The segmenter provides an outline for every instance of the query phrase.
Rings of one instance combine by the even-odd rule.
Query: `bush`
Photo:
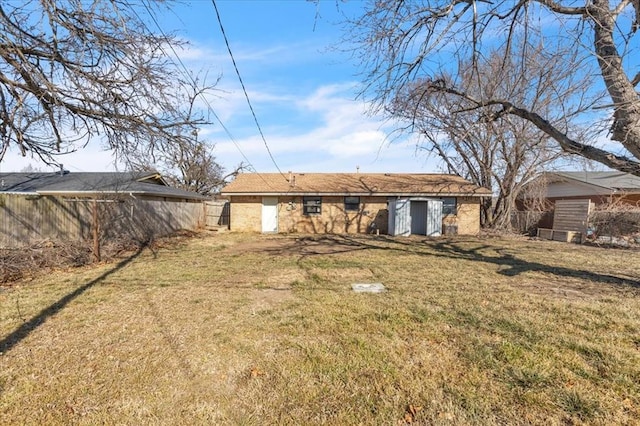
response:
[[[621,238],[630,243],[640,243],[640,208],[634,206],[618,205],[605,205],[598,208],[589,215],[589,228],[593,233],[594,238],[606,236],[607,237]]]

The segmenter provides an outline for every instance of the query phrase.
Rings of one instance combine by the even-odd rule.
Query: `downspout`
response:
[[[130,218],[132,219],[134,215],[134,204],[132,203],[130,207]],[[132,199],[137,201],[138,199],[134,196],[132,192],[129,192],[129,195]]]

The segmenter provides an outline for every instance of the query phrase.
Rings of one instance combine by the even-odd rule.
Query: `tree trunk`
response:
[[[612,130],[612,139],[621,142],[630,153],[636,158],[640,158],[640,98],[633,85],[623,69],[621,58],[614,42],[613,31],[616,17],[609,7],[609,0],[593,0],[592,5],[589,9],[594,27],[594,41],[596,55],[607,90],[611,97],[615,108]]]

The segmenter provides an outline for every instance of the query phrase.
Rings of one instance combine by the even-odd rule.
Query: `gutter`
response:
[[[358,192],[346,193],[342,192],[338,193],[310,192],[271,192],[249,193],[228,193],[222,192],[220,196],[346,196],[397,197],[414,197],[418,196],[433,197],[489,197],[493,195],[490,193],[472,193],[474,192],[459,193],[441,192],[437,193],[431,192],[409,193],[362,193]]]
[[[120,191],[122,192],[114,191],[42,191],[35,194],[41,195],[64,196],[66,195],[80,197],[104,196],[127,195],[134,198],[134,194],[139,195],[146,195],[152,197],[160,197],[180,199],[186,199],[204,201],[208,199],[208,198],[199,194],[195,196],[184,194],[179,195],[163,193],[159,192],[157,193],[142,191]],[[25,194],[23,191],[18,194]]]
[[[0,191],[0,195],[5,195],[3,194],[10,195],[21,195],[30,196],[28,195],[34,196],[41,195],[40,193],[31,191],[26,192],[16,191]]]
[[[550,172],[550,173],[555,175],[555,176],[563,178],[565,181],[568,180],[580,183],[586,185],[605,189],[611,191],[615,191],[615,188],[610,187],[595,183],[588,180],[583,180],[572,176],[568,176],[563,174],[560,172]]]

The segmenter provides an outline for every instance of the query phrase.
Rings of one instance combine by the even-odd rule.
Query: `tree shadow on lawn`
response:
[[[430,257],[441,257],[456,260],[463,260],[493,264],[503,267],[497,273],[507,276],[513,277],[525,272],[539,272],[564,277],[581,279],[599,283],[628,286],[635,288],[640,288],[640,279],[626,277],[600,273],[581,269],[549,265],[517,258],[514,254],[505,253],[501,248],[486,244],[466,249],[462,244],[470,241],[457,239],[424,238],[418,240],[414,238],[382,236],[323,235],[297,238],[290,244],[281,244],[277,247],[264,248],[265,252],[278,255],[286,254],[291,255],[298,255],[304,258],[309,256],[344,253],[370,249],[396,251]],[[494,250],[499,256],[489,256],[481,252],[487,249]]]
[[[542,263],[529,261],[517,258],[514,254],[505,253],[503,249],[488,245],[471,248],[464,248],[451,241],[437,241],[432,243],[433,248],[440,253],[445,253],[447,257],[495,264],[506,268],[498,270],[498,274],[513,277],[525,272],[539,272],[563,277],[576,278],[607,284],[622,285],[640,288],[640,280],[631,278],[600,273],[581,269],[549,265]],[[488,256],[479,252],[484,249],[493,249],[499,256]]]
[[[97,284],[103,281],[109,276],[125,267],[139,256],[149,244],[143,244],[135,253],[118,263],[111,269],[105,272],[98,277],[79,287],[72,292],[66,295],[41,311],[29,320],[25,322],[16,329],[1,340],[0,341],[0,356],[6,353],[27,337],[49,318],[54,316],[64,308],[72,301]]]

